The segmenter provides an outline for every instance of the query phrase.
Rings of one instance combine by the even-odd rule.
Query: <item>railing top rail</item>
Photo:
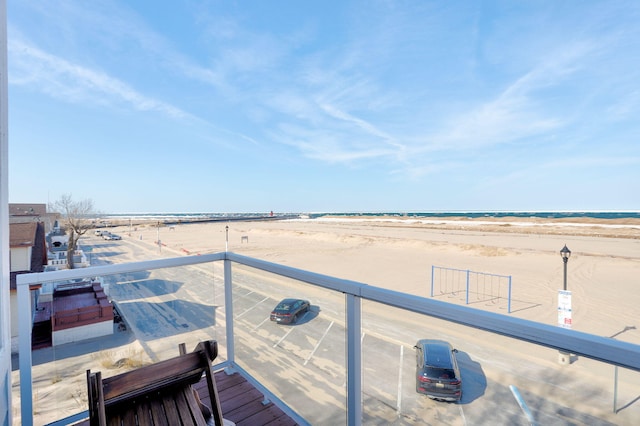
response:
[[[70,269],[54,271],[34,273],[22,274],[16,276],[16,286],[23,286],[48,282],[87,278],[99,276],[152,270],[164,268],[185,266],[211,262],[225,259],[225,253],[216,253],[212,254],[188,256],[173,258],[165,258],[156,260],[118,264],[95,266],[84,268]]]
[[[507,275],[498,274],[482,272],[480,271],[475,271],[468,269],[461,269],[457,268],[443,267],[435,265],[433,265],[432,268],[435,269],[458,272],[464,272],[464,273],[480,275],[491,276],[503,278],[511,278],[511,276]]]

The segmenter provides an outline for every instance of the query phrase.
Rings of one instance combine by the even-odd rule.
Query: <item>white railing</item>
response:
[[[55,266],[59,268],[66,268],[67,262],[67,251],[61,251],[60,252],[50,253],[48,255],[48,266]],[[79,268],[89,267],[90,264],[86,255],[82,250],[75,250],[74,253],[74,265]]]
[[[362,328],[361,307],[362,300],[367,300],[501,335],[633,370],[640,371],[640,346],[621,341],[470,308],[397,292],[347,280],[340,279],[272,263],[228,252],[207,255],[182,257],[96,267],[17,275],[18,303],[20,307],[19,352],[21,411],[23,425],[33,425],[31,336],[32,314],[30,307],[29,285],[49,282],[178,267],[220,261],[224,261],[224,274],[227,364],[235,366],[235,351],[232,283],[232,264],[236,263],[340,293],[345,295],[346,322],[347,404],[347,424],[352,425],[362,425],[362,349],[361,332]],[[270,398],[301,424],[307,423],[271,393]],[[264,392],[270,392],[257,382],[253,382]]]

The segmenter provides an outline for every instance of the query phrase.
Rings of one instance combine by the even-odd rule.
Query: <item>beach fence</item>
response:
[[[466,304],[483,303],[500,307],[506,304],[507,312],[511,314],[512,277],[509,276],[436,266],[432,266],[430,297],[434,297],[445,296],[465,301]]]

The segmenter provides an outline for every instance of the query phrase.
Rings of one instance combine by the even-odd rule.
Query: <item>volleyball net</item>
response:
[[[490,305],[495,305],[500,308],[506,307],[508,313],[511,313],[511,305],[512,277],[510,276],[435,266],[432,266],[430,297],[444,297],[455,298],[461,301],[464,300],[466,304],[483,303]]]

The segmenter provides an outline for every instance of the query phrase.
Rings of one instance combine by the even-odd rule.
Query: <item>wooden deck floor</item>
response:
[[[298,424],[271,402],[263,405],[263,395],[239,373],[228,375],[223,371],[217,371],[215,377],[224,418],[232,421],[238,426],[257,426],[276,425],[291,426]],[[208,390],[204,379],[195,386],[204,402],[208,399]]]

